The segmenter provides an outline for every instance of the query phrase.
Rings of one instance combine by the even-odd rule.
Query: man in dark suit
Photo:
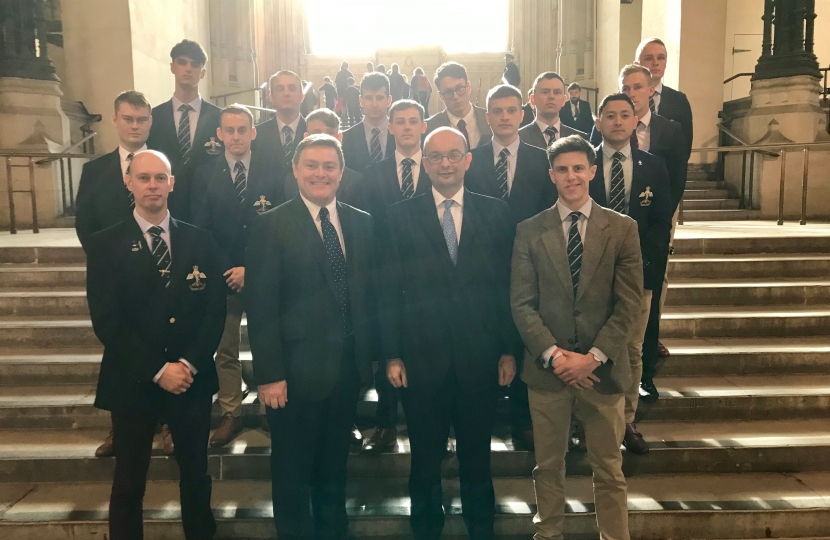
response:
[[[362,174],[368,166],[394,154],[395,143],[394,138],[388,131],[387,109],[393,101],[389,93],[390,81],[386,74],[376,72],[364,76],[360,85],[360,103],[364,113],[363,120],[346,130],[343,134],[342,142],[344,155],[346,160],[346,166]]]
[[[669,238],[673,211],[669,175],[664,160],[632,145],[631,136],[638,124],[637,103],[624,94],[611,94],[604,99],[598,111],[597,127],[604,138],[598,148],[597,171],[590,185],[590,197],[600,205],[631,217],[637,222],[643,262],[644,288],[641,310],[629,342],[629,357],[632,368],[632,382],[625,394],[625,414],[626,428],[623,443],[629,451],[639,454],[648,453],[649,448],[634,425],[644,361],[644,338],[654,295],[660,294],[669,250]],[[626,77],[626,83],[632,82]]]
[[[221,143],[216,139],[216,129],[219,124],[219,108],[200,97],[198,84],[206,75],[207,56],[202,46],[193,41],[184,40],[173,47],[170,54],[171,60],[170,68],[175,78],[175,90],[172,99],[155,107],[152,112],[153,120],[147,144],[148,148],[164,153],[171,162],[173,175],[176,179],[176,189],[170,196],[170,211],[178,220],[191,221],[190,203],[192,198],[191,191],[200,188],[192,185],[192,173],[201,164],[222,153]]]
[[[376,357],[374,318],[374,235],[371,216],[335,199],[344,161],[339,141],[327,135],[311,135],[299,142],[293,161],[300,192],[296,198],[256,218],[250,234],[246,262],[246,307],[255,378],[261,401],[265,403],[272,441],[271,464],[274,519],[278,536],[283,539],[346,538],[348,526],[345,504],[346,469],[350,435],[361,384],[371,381],[371,362]]]
[[[401,99],[409,98],[409,86],[400,72],[400,66],[396,63],[391,64],[391,71],[389,75],[390,89],[390,93],[393,103]]]
[[[544,72],[535,79],[530,99],[536,111],[535,121],[519,130],[519,137],[526,143],[543,149],[559,138],[575,134],[587,138],[587,134],[564,124],[560,119],[560,112],[566,103],[565,84],[562,78],[556,72]]]
[[[303,134],[307,131],[305,121],[300,112],[303,96],[301,79],[294,73],[290,71],[279,71],[269,78],[269,100],[276,111],[276,116],[257,125],[257,137],[252,143],[252,151],[271,156],[272,162],[270,166],[274,168],[277,178],[284,178],[291,170],[291,164],[295,149]]]
[[[357,124],[362,117],[362,113],[360,103],[360,90],[355,85],[355,81],[352,77],[347,80],[347,87],[342,91],[343,103],[343,111],[340,116],[344,119],[348,119],[348,126],[353,126]]]
[[[400,202],[389,209],[383,259],[380,317],[388,380],[397,388],[401,388],[411,451],[410,493],[411,503],[411,528],[416,540],[439,539],[444,523],[441,482],[441,464],[451,426],[455,430],[459,460],[462,512],[469,536],[476,539],[494,539],[494,494],[490,466],[490,448],[498,385],[507,386],[514,378],[518,338],[509,313],[509,263],[512,246],[511,216],[505,202],[464,190],[464,174],[471,161],[463,134],[452,128],[441,128],[428,135],[425,143],[426,169],[432,183],[431,192]]]
[[[534,122],[535,120],[535,109],[530,101],[530,97],[532,94],[533,90],[532,88],[528,90],[528,101],[524,105],[522,109],[524,113],[524,115],[520,124],[520,129]]]
[[[516,87],[520,86],[521,78],[519,68],[514,62],[515,56],[507,52],[504,57],[505,63],[502,79],[502,83]]]
[[[210,508],[211,478],[207,470],[207,449],[212,395],[218,388],[213,356],[221,336],[225,318],[225,294],[220,257],[208,232],[171,218],[166,202],[174,182],[167,157],[156,151],[142,151],[134,156],[125,183],[135,199],[134,216],[93,235],[89,242],[87,274],[87,295],[93,327],[104,348],[94,406],[111,411],[116,453],[114,478],[109,510],[109,530],[112,540],[143,539],[142,506],[155,426],[162,416],[170,424],[180,475],[181,510],[185,539],[211,539],[217,529]]]
[[[568,93],[569,97],[568,101],[560,112],[560,116],[564,124],[584,133],[590,133],[594,125],[594,120],[589,102],[581,99],[581,87],[577,82],[572,82],[568,87]]]
[[[426,136],[439,127],[453,127],[464,135],[470,149],[487,143],[492,137],[492,132],[486,121],[486,111],[473,105],[471,101],[471,85],[468,79],[466,69],[461,64],[454,62],[446,62],[437,69],[434,81],[440,97],[445,105],[445,110],[427,119],[427,125]]]

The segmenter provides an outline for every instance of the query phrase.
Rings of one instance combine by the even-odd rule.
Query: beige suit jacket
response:
[[[511,302],[513,317],[525,345],[525,354],[522,378],[529,386],[539,390],[560,391],[566,387],[550,368],[542,369],[540,355],[554,344],[565,350],[575,350],[574,337],[578,335],[581,352],[586,353],[595,346],[609,358],[593,372],[601,381],[593,387],[602,394],[621,393],[631,384],[632,376],[627,345],[640,312],[643,289],[643,273],[637,225],[633,219],[604,208],[593,202],[586,228],[580,279],[575,299],[567,255],[565,238],[557,204],[553,207],[519,224],[512,257]]]

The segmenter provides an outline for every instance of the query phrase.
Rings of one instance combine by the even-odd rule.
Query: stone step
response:
[[[665,307],[661,317],[660,336],[685,339],[715,337],[775,337],[820,336],[830,334],[830,307],[825,305],[805,306],[765,306],[754,305],[750,306],[707,306]]]
[[[86,286],[86,268],[82,265],[71,266],[59,265],[0,265],[0,290],[44,288],[49,289],[56,287],[70,287],[84,290]]]
[[[670,284],[675,280],[688,279],[720,279],[739,280],[752,279],[759,280],[784,279],[826,278],[830,273],[830,255],[804,253],[788,255],[727,255],[707,256],[678,254],[670,257],[668,261],[668,272]]]
[[[822,280],[731,280],[714,278],[699,280],[674,280],[670,281],[665,305],[674,307],[689,306],[719,305],[728,306],[751,305],[805,305],[830,304],[830,281]]]
[[[691,199],[693,200],[684,201],[684,212],[688,211],[709,210],[736,210],[740,208],[740,201],[737,199]]]
[[[88,317],[68,317],[57,319],[50,317],[26,317],[20,316],[10,317],[0,317],[0,347],[33,348],[88,348],[101,346],[93,331],[91,322]]]
[[[685,186],[685,190],[720,190],[724,189],[724,181],[706,179],[705,175],[701,176],[693,178],[700,178],[701,179],[693,179],[690,175],[687,179]]]
[[[85,290],[57,290],[53,288],[49,290],[26,290],[0,291],[0,316],[16,315],[21,316],[49,316],[60,317],[89,316]]]
[[[706,189],[689,189],[688,186],[683,195],[684,200],[711,199],[728,199],[731,197],[727,189],[714,189],[710,188]]]
[[[700,538],[713,539],[803,537],[824,534],[830,515],[830,473],[781,474],[777,472],[716,475],[685,475],[680,483],[676,475],[653,475],[628,479],[629,526],[632,538]],[[106,518],[111,485],[108,481],[80,483],[0,483],[0,500],[8,507],[0,519],[0,536],[18,540],[86,538],[104,538],[107,532]],[[408,518],[410,505],[406,478],[383,480],[351,480],[347,486],[347,510],[350,516],[350,530],[357,538],[410,538]],[[219,480],[213,484],[212,507],[218,521],[220,538],[271,538],[273,534],[270,482]],[[500,538],[526,537],[533,533],[532,517],[535,511],[535,497],[531,478],[496,478],[494,482],[497,510],[495,533]],[[182,538],[177,481],[155,481],[149,482],[144,500],[145,535],[149,538]],[[571,478],[566,484],[566,531],[570,538],[595,538],[596,530],[591,478]],[[444,481],[445,506],[447,514],[444,537],[455,539],[465,537],[460,505],[458,481],[450,479]]]
[[[86,257],[80,245],[72,245],[70,246],[44,246],[40,247],[18,246],[5,246],[0,249],[0,264],[23,264],[86,265]]]
[[[725,209],[694,209],[686,210],[684,206],[684,211],[683,215],[684,221],[728,221],[751,220],[759,219],[761,216],[761,210]]]
[[[741,255],[756,257],[766,254],[774,256],[783,256],[799,254],[827,255],[830,251],[830,227],[801,228],[796,224],[790,223],[783,226],[776,226],[774,222],[763,222],[756,227],[749,224],[737,224],[727,221],[678,226],[673,244],[676,256],[728,256]]]

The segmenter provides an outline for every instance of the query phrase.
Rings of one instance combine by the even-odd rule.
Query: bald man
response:
[[[111,411],[116,462],[109,511],[109,530],[111,540],[138,540],[143,538],[142,506],[155,426],[162,416],[170,426],[180,473],[180,490],[183,527],[186,539],[211,539],[217,529],[210,509],[211,479],[206,469],[212,395],[219,389],[213,357],[223,332],[226,306],[225,285],[218,252],[208,232],[171,218],[167,203],[175,184],[168,159],[158,151],[136,152],[124,181],[136,201],[132,215],[118,224],[93,234],[88,242],[87,297],[94,330],[104,348],[94,406]]]

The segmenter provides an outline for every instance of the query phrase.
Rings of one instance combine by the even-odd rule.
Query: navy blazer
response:
[[[522,141],[526,143],[542,149],[547,149],[548,145],[539,125],[534,121],[526,126],[519,129],[519,136]],[[577,135],[588,141],[588,133],[577,130],[561,121],[561,130],[560,137],[566,137],[572,135]]]
[[[274,173],[277,178],[284,179],[292,170],[292,162],[293,156],[286,158],[279,129],[278,123],[276,118],[272,118],[257,125],[257,137],[252,142],[252,152],[257,152],[269,156],[271,159],[270,167],[275,169]],[[296,132],[294,135],[294,149],[304,136],[307,130],[306,123],[304,117],[300,116]]]
[[[352,169],[360,174],[364,174],[366,168],[371,165],[371,157],[369,147],[366,140],[366,124],[362,121],[343,132],[342,144],[346,167]],[[396,145],[394,137],[391,133],[387,131],[387,138],[383,158],[384,159],[394,155]]]
[[[376,232],[381,233],[386,229],[386,215],[390,206],[404,200],[398,178],[396,157],[393,155],[376,163],[367,168],[354,205],[371,214],[374,220]],[[422,156],[420,170],[414,196],[430,192],[431,181],[424,168],[424,161]]]
[[[579,109],[575,119],[571,111],[570,103],[568,100],[560,111],[560,118],[563,124],[567,125],[575,129],[589,134],[595,124],[590,105],[588,101],[580,99],[578,107]]]
[[[76,204],[75,226],[78,237],[85,251],[88,251],[89,238],[95,233],[122,221],[132,215],[132,207],[129,202],[129,192],[125,185],[121,167],[119,149],[85,163],[84,164],[78,189]]]
[[[657,112],[660,116],[679,123],[682,129],[684,140],[686,144],[687,153],[691,154],[691,150],[693,143],[693,119],[692,110],[688,99],[684,93],[664,85],[662,93],[660,97],[660,102]]]

